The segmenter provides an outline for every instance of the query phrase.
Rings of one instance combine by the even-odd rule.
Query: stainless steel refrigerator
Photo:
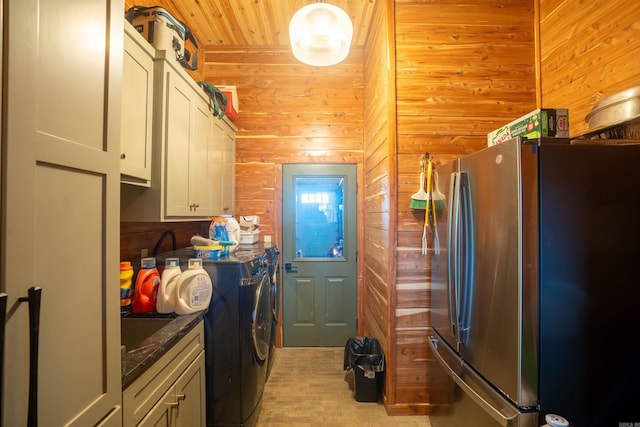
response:
[[[568,420],[573,427],[598,427],[640,424],[640,145],[578,145],[549,140],[525,140],[518,138],[479,151],[437,168],[440,188],[449,188],[445,209],[437,211],[441,251],[432,257],[432,309],[429,342],[438,363],[430,374],[433,411],[432,426],[543,426],[546,414],[557,414]]]

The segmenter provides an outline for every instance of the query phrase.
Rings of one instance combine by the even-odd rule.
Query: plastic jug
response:
[[[132,288],[133,268],[130,261],[124,261],[120,263],[120,309],[121,313],[125,313],[131,311],[133,290]]]
[[[179,264],[179,258],[167,258],[165,261],[165,267],[161,275],[161,279],[158,291],[156,303],[156,309],[158,313],[171,313],[175,311],[175,288],[182,271]]]
[[[232,253],[237,250],[240,240],[240,227],[238,222],[232,215],[228,215],[221,216],[227,220],[226,225],[228,235],[230,241],[234,243],[229,247],[229,251]]]
[[[141,263],[141,268],[137,275],[133,297],[132,306],[133,313],[145,313],[154,311],[156,308],[157,291],[160,283],[160,276],[156,266],[156,262],[155,258],[142,258]]]
[[[176,314],[186,314],[193,313],[208,308],[211,299],[212,291],[212,283],[209,274],[203,269],[203,260],[200,258],[192,258],[188,260],[188,269],[181,274],[177,282],[175,294],[176,295],[175,310]]]
[[[232,253],[238,248],[240,240],[240,226],[236,219],[230,215],[224,215],[217,217],[213,217],[209,230],[209,238],[223,242],[226,252]]]

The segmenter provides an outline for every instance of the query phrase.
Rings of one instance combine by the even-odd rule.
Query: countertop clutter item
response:
[[[212,291],[212,282],[210,277],[203,267],[203,260],[200,258],[190,258],[188,261],[188,269],[180,275],[176,285],[175,310],[176,314],[190,314],[208,308],[211,299]]]
[[[222,256],[224,248],[222,245],[216,244],[203,246],[199,245],[193,245],[196,257],[206,259],[210,259],[214,260],[218,259]]]
[[[616,126],[627,123],[632,123],[640,120],[640,86],[634,86],[604,98],[594,105],[591,111],[585,119],[589,127],[589,133],[600,131]]]
[[[513,138],[520,136],[529,139],[546,137],[563,138],[569,138],[569,130],[568,109],[565,108],[555,109],[542,108],[544,109],[537,109],[495,130],[487,135],[488,146],[492,146]]]
[[[249,216],[241,216],[239,221],[240,233],[240,245],[250,245],[254,244],[258,242],[260,233],[259,226],[259,216],[255,215]]]
[[[162,273],[159,287],[157,295],[156,310],[160,313],[170,313],[175,312],[175,306],[176,302],[175,293],[177,283],[182,272],[180,267],[179,258],[167,258],[165,261],[165,267]]]
[[[120,309],[121,313],[125,313],[131,311],[133,290],[132,288],[133,268],[130,261],[124,261],[120,263]]]
[[[147,313],[156,310],[156,301],[157,293],[160,282],[160,276],[156,266],[156,259],[151,257],[141,259],[141,268],[138,272],[135,285],[132,304],[132,311],[135,313]]]
[[[223,246],[223,255],[235,252],[239,244],[240,238],[240,226],[236,219],[230,215],[223,215],[221,216],[213,217],[209,229],[209,237],[214,240],[219,244]]]

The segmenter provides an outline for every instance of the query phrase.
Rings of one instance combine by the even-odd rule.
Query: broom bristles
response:
[[[412,198],[410,204],[410,208],[413,209],[417,209],[426,210],[427,200],[421,200]]]

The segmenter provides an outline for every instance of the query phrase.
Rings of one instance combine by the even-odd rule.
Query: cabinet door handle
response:
[[[1,293],[0,296],[0,427],[2,427],[3,423],[3,394],[3,386],[4,382],[3,373],[4,359],[5,333],[6,317],[7,295],[6,293]]]
[[[20,302],[28,302],[29,314],[29,328],[30,332],[29,341],[29,393],[28,414],[27,427],[37,427],[38,423],[37,413],[38,377],[38,357],[39,329],[41,298],[42,287],[29,287],[27,297],[18,298]]]
[[[186,399],[186,395],[182,394],[175,396],[176,400],[176,402],[167,403],[167,405],[171,408],[179,408],[180,402]]]

